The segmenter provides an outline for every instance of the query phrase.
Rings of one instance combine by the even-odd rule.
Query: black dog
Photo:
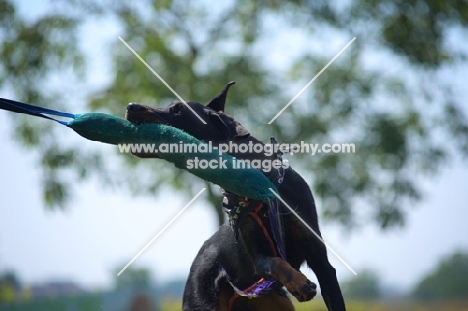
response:
[[[280,202],[278,216],[282,218],[283,240],[279,238],[269,212],[272,207],[264,203],[237,197],[227,191],[223,204],[225,209],[230,215],[231,223],[224,224],[203,246],[194,260],[186,286],[183,301],[183,310],[295,310],[283,287],[283,286],[300,301],[308,301],[316,295],[316,286],[311,282],[298,270],[304,261],[314,271],[320,284],[323,298],[329,310],[338,311],[345,310],[345,306],[334,268],[329,263],[325,246]],[[251,136],[249,132],[231,117],[223,112],[228,89],[235,82],[231,82],[205,106],[196,102],[187,102],[193,112],[182,102],[175,102],[164,108],[152,108],[134,103],[128,104],[126,118],[133,123],[161,123],[178,128],[205,142],[211,141],[215,145],[231,142],[238,144],[249,143],[258,144],[262,142]],[[289,167],[279,176],[277,170],[263,170],[264,174],[276,183],[281,198],[301,216],[316,233],[320,234],[314,198],[308,185],[299,174]],[[230,154],[242,160],[277,160],[278,154],[267,156],[263,153],[234,153]],[[203,125],[193,111],[197,113],[207,124]],[[154,157],[149,154],[136,154],[142,157]],[[284,179],[280,184],[277,178]]]

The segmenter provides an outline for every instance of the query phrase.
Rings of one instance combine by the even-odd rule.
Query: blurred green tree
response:
[[[3,303],[10,303],[14,301],[17,295],[21,290],[21,285],[20,281],[17,276],[13,271],[6,271],[0,275],[0,305]]]
[[[369,270],[365,270],[360,272],[355,276],[351,279],[342,283],[342,291],[344,296],[349,298],[356,299],[370,300],[379,298],[381,294],[381,285],[380,280],[376,272]]]
[[[149,268],[137,267],[130,266],[119,276],[116,275],[120,271],[122,267],[117,268],[112,272],[115,277],[115,289],[118,290],[131,288],[134,289],[147,289],[151,287],[153,281],[153,276],[151,271]]]
[[[354,1],[345,3],[338,1],[264,1],[259,3],[235,1],[215,5],[215,1],[189,2],[180,0],[95,2],[88,0],[52,2],[47,13],[28,19],[18,13],[13,0],[0,0],[0,88],[13,91],[15,99],[53,108],[68,95],[50,86],[52,77],[70,77],[70,72],[85,80],[86,57],[80,49],[80,26],[90,19],[112,19],[121,28],[121,36],[184,98],[206,103],[227,81],[238,81],[229,94],[227,110],[260,138],[276,137],[279,142],[355,143],[355,154],[293,155],[290,162],[311,182],[316,196],[320,198],[324,217],[350,228],[362,224],[374,223],[382,228],[403,225],[407,211],[422,196],[419,181],[422,176],[439,172],[454,156],[468,154],[468,121],[462,109],[461,88],[457,88],[452,71],[466,65],[467,47],[458,40],[467,34],[468,0],[447,3],[434,0],[403,1],[399,0]],[[188,195],[194,195],[204,182],[159,161],[142,160],[129,156],[102,155],[96,152],[57,142],[58,128],[37,120],[19,117],[13,124],[14,139],[37,150],[44,178],[42,185],[46,205],[64,207],[71,195],[73,184],[66,181],[88,179],[94,174],[103,185],[131,190],[134,194],[157,193],[161,185],[169,185]],[[167,105],[175,96],[118,40],[109,49],[113,64],[110,84],[88,95],[88,108],[123,115],[125,103],[135,101],[155,105]],[[355,35],[358,39],[271,126],[265,124]],[[205,183],[210,201],[221,223],[224,217],[219,205],[220,199],[214,186]],[[316,42],[333,43],[334,48],[319,49]],[[88,69],[88,76],[94,74],[92,67]]]
[[[460,251],[457,251],[452,254],[442,258],[436,267],[419,281],[413,290],[412,295],[416,298],[425,300],[438,299],[466,299],[468,296],[468,288],[466,285],[468,281],[468,253]]]

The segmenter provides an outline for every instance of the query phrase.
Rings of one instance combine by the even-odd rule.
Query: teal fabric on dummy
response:
[[[103,113],[93,113],[75,114],[65,113],[6,99],[0,99],[0,109],[37,116],[53,120],[67,126],[86,139],[111,144],[153,144],[157,146],[161,144],[193,144],[200,145],[205,143],[186,133],[176,128],[157,123],[147,123],[139,125],[132,123],[125,119]],[[200,152],[198,147],[193,153],[174,153],[156,152],[158,157],[173,163],[177,167],[185,170],[203,179],[216,184],[227,190],[240,196],[258,200],[266,201],[276,197],[268,188],[276,189],[272,182],[259,170],[252,168],[234,168],[235,158],[227,154],[219,155],[217,148],[209,152]],[[201,160],[224,162],[227,168],[210,169],[192,168],[187,168],[187,161],[196,157]],[[54,119],[49,114],[73,119],[67,122]]]

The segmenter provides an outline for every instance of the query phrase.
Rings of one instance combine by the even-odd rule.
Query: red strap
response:
[[[262,230],[264,235],[268,241],[275,257],[277,257],[277,251],[273,241],[271,237],[259,216],[257,214],[262,207],[264,203],[260,203],[253,211],[248,214],[253,217]],[[234,293],[232,297],[229,299],[227,307],[227,311],[231,311],[233,305],[237,298],[241,297],[238,293]],[[247,207],[250,202],[248,200],[245,207]],[[247,289],[248,290],[257,284],[254,284]],[[263,282],[263,279],[259,280]]]
[[[263,204],[264,203],[260,203],[250,214],[256,221],[258,225],[259,225],[268,241],[275,257],[277,257],[277,251],[273,241],[267,230],[262,221],[258,215],[258,211],[262,208]]]
[[[227,309],[227,311],[231,311],[232,309],[232,307],[236,299],[240,297],[240,295],[236,293],[235,292],[228,302]]]

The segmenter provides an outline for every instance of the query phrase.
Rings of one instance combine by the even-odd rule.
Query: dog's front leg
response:
[[[311,300],[316,294],[316,284],[307,279],[307,277],[299,271],[295,269],[286,261],[278,257],[266,257],[260,256],[256,258],[256,263],[258,271],[261,275],[271,275],[285,286],[287,290],[301,302]]]
[[[307,265],[313,270],[316,275],[320,285],[323,298],[327,306],[328,310],[335,311],[345,311],[346,309],[344,301],[336,275],[336,270],[331,265],[328,260],[326,250],[324,244],[317,242],[315,243],[311,243],[307,249],[312,251],[308,251],[307,256]]]

